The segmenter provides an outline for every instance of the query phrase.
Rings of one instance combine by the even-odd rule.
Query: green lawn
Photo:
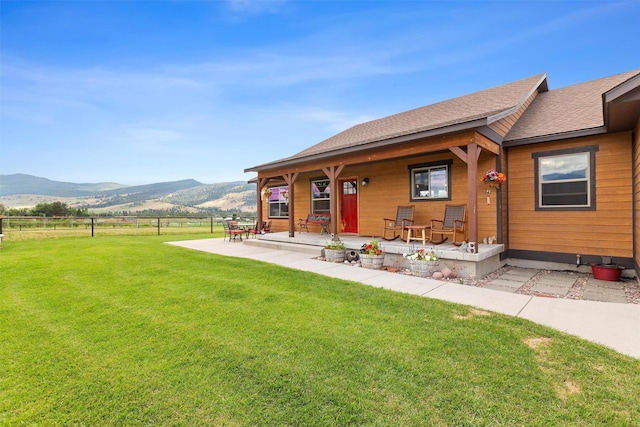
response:
[[[244,259],[229,258],[166,245],[164,241],[186,239],[194,236],[85,237],[3,242],[0,252],[0,425],[116,425],[253,426],[302,425],[551,426],[640,426],[640,361],[529,322],[435,300],[411,296]]]

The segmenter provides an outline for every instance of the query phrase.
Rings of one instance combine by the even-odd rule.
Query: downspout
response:
[[[634,269],[636,274],[636,278],[640,280],[640,266],[637,260],[637,221],[636,209],[638,204],[638,201],[636,196],[636,190],[637,186],[635,177],[638,170],[637,165],[635,160],[632,160],[632,226],[633,230],[632,237],[632,251],[634,263]],[[631,134],[632,159],[636,159],[637,148],[636,143],[636,133],[634,129]],[[640,126],[640,119],[637,124],[637,127]]]
[[[507,184],[507,190],[505,196],[506,211],[504,212],[505,218],[506,230],[504,230],[504,234],[502,236],[502,241],[498,241],[503,244],[506,250],[501,254],[501,258],[504,259],[508,258],[509,244],[510,229],[509,210],[509,199],[508,182]],[[510,173],[509,170],[509,159],[508,148],[504,148],[505,171],[506,176],[508,177]]]

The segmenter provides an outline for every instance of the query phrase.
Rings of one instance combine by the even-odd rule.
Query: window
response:
[[[330,181],[327,179],[322,179],[320,180],[311,180],[311,213],[330,213]]]
[[[597,145],[572,149],[533,153],[536,185],[536,210],[595,210],[595,154],[598,150]]]
[[[450,171],[453,160],[447,160],[449,161],[409,166],[410,173],[411,197],[411,201],[430,200],[451,200],[450,189]]]
[[[278,187],[270,187],[267,192],[268,195],[270,191],[270,195],[268,196],[269,212],[269,218],[288,218],[288,186],[280,186]]]

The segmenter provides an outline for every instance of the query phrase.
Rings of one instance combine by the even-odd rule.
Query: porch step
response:
[[[307,244],[300,244],[283,242],[262,240],[258,239],[245,239],[242,244],[258,247],[269,248],[267,249],[285,250],[302,253],[307,253],[316,256],[321,256],[322,252],[322,246],[315,246]]]

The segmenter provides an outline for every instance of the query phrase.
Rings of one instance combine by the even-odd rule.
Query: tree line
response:
[[[57,202],[45,203],[47,202],[39,203],[34,208],[7,208],[2,204],[0,204],[0,215],[11,216],[35,216],[58,217],[88,217],[89,213],[87,208],[77,208],[69,207],[67,203],[55,201]]]
[[[140,211],[128,211],[126,210],[96,214],[88,212],[88,208],[74,208],[63,202],[45,202],[37,204],[34,208],[7,208],[2,204],[0,204],[0,216],[7,216],[70,217],[85,217],[96,216],[100,217],[123,216],[154,217],[177,215],[188,217],[202,217],[202,214],[216,216],[227,217],[256,216],[255,212],[251,213],[244,212],[237,210],[231,210],[225,211],[218,208],[210,208],[200,212],[185,212],[176,207],[168,209],[160,210],[151,209]]]

